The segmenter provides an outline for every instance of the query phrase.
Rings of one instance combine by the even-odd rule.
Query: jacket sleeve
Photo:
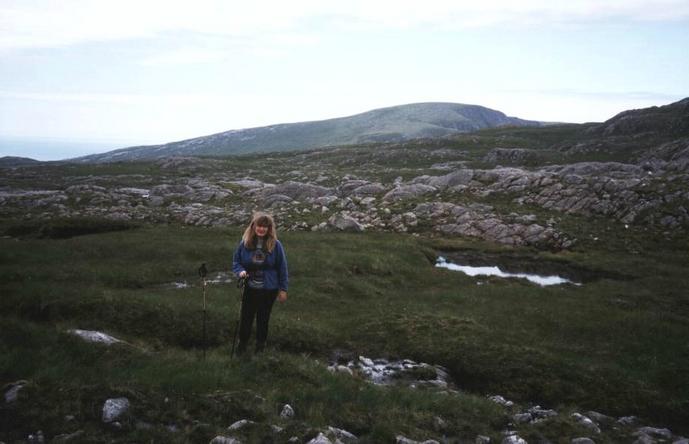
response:
[[[288,291],[288,271],[286,255],[284,249],[279,241],[276,241],[276,253],[277,255],[276,260],[278,280],[278,286],[280,290]]]
[[[240,242],[235,251],[233,256],[233,260],[232,269],[236,276],[238,277],[240,272],[245,270],[241,263],[241,253],[244,248],[243,241]]]

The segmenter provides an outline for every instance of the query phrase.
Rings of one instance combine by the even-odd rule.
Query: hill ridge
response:
[[[127,147],[105,153],[80,157],[70,160],[82,162],[103,162],[125,160],[153,159],[170,156],[243,154],[257,152],[290,151],[322,147],[350,145],[364,143],[397,142],[420,138],[437,138],[480,129],[504,126],[541,126],[543,122],[531,121],[508,116],[501,112],[483,106],[448,102],[419,102],[370,110],[349,116],[321,120],[274,124],[265,126],[230,130],[199,137],[157,145]]]

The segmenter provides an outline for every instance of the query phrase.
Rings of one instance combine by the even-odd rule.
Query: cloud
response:
[[[208,102],[217,101],[217,95],[202,94],[167,94],[163,95],[151,94],[131,94],[109,93],[57,93],[0,91],[0,99],[5,100],[11,100],[68,103],[100,104],[135,105],[166,104],[178,106],[182,106],[201,105]]]
[[[315,23],[326,23],[337,27],[370,26],[377,29],[431,26],[472,27],[508,24],[519,25],[563,23],[587,23],[605,20],[646,21],[689,21],[689,3],[685,0],[513,0],[428,0],[423,2],[406,0],[353,0],[346,2],[333,2],[314,0],[231,2],[220,0],[199,0],[192,2],[177,0],[129,0],[107,1],[73,0],[66,3],[49,0],[11,0],[0,3],[0,50],[67,46],[81,43],[158,37],[170,32],[185,32],[241,38],[259,38],[268,34],[297,35],[304,32],[306,27]]]

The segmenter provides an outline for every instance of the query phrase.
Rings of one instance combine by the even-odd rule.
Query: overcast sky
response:
[[[231,1],[83,0],[0,0],[0,139],[54,140],[82,147],[78,154],[143,143],[162,143],[234,129],[345,116],[376,108],[416,102],[441,101],[483,105],[523,119],[575,122],[604,121],[622,110],[667,104],[689,95],[689,0],[538,0],[346,1],[308,0],[235,2]],[[3,142],[0,153],[47,159],[69,157],[64,151],[20,153]]]

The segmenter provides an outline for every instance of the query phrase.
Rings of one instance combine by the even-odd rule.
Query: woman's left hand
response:
[[[283,290],[280,290],[278,294],[278,301],[281,302],[285,302],[287,299],[287,292]]]

